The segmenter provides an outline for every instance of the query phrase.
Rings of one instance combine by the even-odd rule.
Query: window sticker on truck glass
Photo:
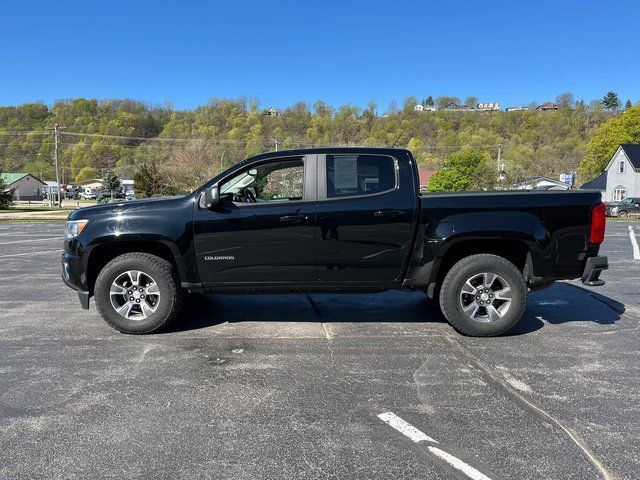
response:
[[[358,185],[357,157],[353,156],[352,157],[336,156],[334,159],[334,187],[337,189],[357,189]]]
[[[328,155],[327,160],[327,194],[328,198],[380,193],[392,189],[396,183],[395,163],[392,157],[377,155],[359,155],[355,156],[337,155]]]

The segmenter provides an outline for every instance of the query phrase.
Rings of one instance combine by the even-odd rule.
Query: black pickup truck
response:
[[[529,290],[546,286],[555,280],[581,278],[584,285],[601,286],[600,272],[608,267],[607,258],[597,255],[605,232],[605,210],[598,191],[516,191],[420,194],[417,165],[408,149],[324,148],[273,152],[252,157],[228,169],[187,196],[126,202],[78,209],[69,215],[62,259],[64,282],[77,291],[83,308],[89,309],[89,298],[94,295],[98,311],[111,326],[125,333],[150,333],[163,327],[179,315],[184,292],[241,293],[377,292],[391,289],[423,291],[439,305],[445,317],[461,333],[479,336],[499,335],[514,326],[523,314]]]

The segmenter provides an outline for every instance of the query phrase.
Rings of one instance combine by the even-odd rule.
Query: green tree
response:
[[[432,96],[429,96],[426,100],[426,105],[430,106],[434,106],[435,104],[435,102]]]
[[[627,110],[631,108],[632,108],[633,105],[632,104],[630,100],[628,98],[627,101],[625,103],[625,110]]]
[[[134,179],[136,196],[140,198],[148,198],[161,193],[165,182],[156,165],[152,163],[150,164],[142,164],[134,175]]]
[[[11,194],[8,192],[5,193],[4,190],[6,188],[6,184],[2,178],[0,178],[0,208],[5,209],[9,207],[11,205],[12,201]]]
[[[89,180],[98,178],[99,174],[95,168],[87,166],[82,168],[75,177],[75,181],[79,183]]]
[[[620,107],[620,101],[616,92],[610,91],[603,97],[602,104],[605,109],[615,111]]]
[[[427,187],[427,191],[461,191],[481,188],[486,186],[489,183],[494,183],[496,179],[490,179],[486,178],[487,173],[493,177],[498,175],[492,171],[487,154],[473,151],[456,152],[448,157],[437,172],[432,176]]]
[[[597,176],[603,171],[620,144],[625,143],[640,143],[640,106],[635,106],[625,111],[620,117],[615,117],[604,123],[599,127],[589,141],[586,149],[586,153],[580,162],[578,171],[581,181],[585,182]]]
[[[102,179],[103,183],[97,199],[98,204],[107,203],[113,199],[124,198],[122,191],[120,179],[118,177],[113,171],[107,169]]]

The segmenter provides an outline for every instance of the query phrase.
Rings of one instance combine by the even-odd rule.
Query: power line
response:
[[[60,136],[67,136],[90,137],[101,138],[116,139],[129,140],[152,141],[177,141],[206,140],[206,138],[176,138],[152,137],[141,137],[125,136],[115,135],[99,134],[91,133],[69,132],[60,132]]]
[[[230,144],[245,145],[253,142],[268,145],[276,139],[268,139],[256,140],[216,139],[208,137],[177,138],[157,137],[146,137],[115,135],[77,132],[59,131],[58,133],[59,137],[67,136],[111,139],[124,140],[132,140],[149,142],[181,142],[204,141],[213,144]],[[460,145],[424,145],[423,148],[428,149],[457,148],[484,148],[488,149],[509,147],[508,143],[500,144]],[[40,135],[51,134],[51,132],[31,131],[16,131],[12,132],[0,132],[0,135],[14,135],[14,136],[31,134]],[[311,142],[292,142],[292,146],[304,146],[313,147],[330,146],[322,144],[315,144]],[[106,144],[110,145],[128,148],[151,147],[159,147],[152,145],[147,145],[127,146],[116,144]],[[380,146],[388,146],[381,142]],[[363,145],[349,145],[352,146],[365,146]]]
[[[32,134],[35,135],[48,135],[52,132],[42,131],[0,131],[0,136],[16,136]]]

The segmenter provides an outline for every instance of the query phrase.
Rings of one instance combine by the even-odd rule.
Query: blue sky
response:
[[[558,94],[569,90],[578,100],[600,98],[609,90],[617,91],[622,100],[640,101],[640,2],[624,1],[425,1],[316,1],[196,2],[126,1],[84,2],[8,2],[3,5],[0,27],[0,106],[73,97],[132,98],[154,103],[170,102],[178,109],[205,104],[210,97],[256,97],[265,106],[283,107],[300,100],[311,103],[320,98],[333,105],[377,103],[382,112],[393,98],[399,102],[411,94],[421,99],[431,95],[477,96],[482,101],[498,101],[504,106],[555,99]]]

